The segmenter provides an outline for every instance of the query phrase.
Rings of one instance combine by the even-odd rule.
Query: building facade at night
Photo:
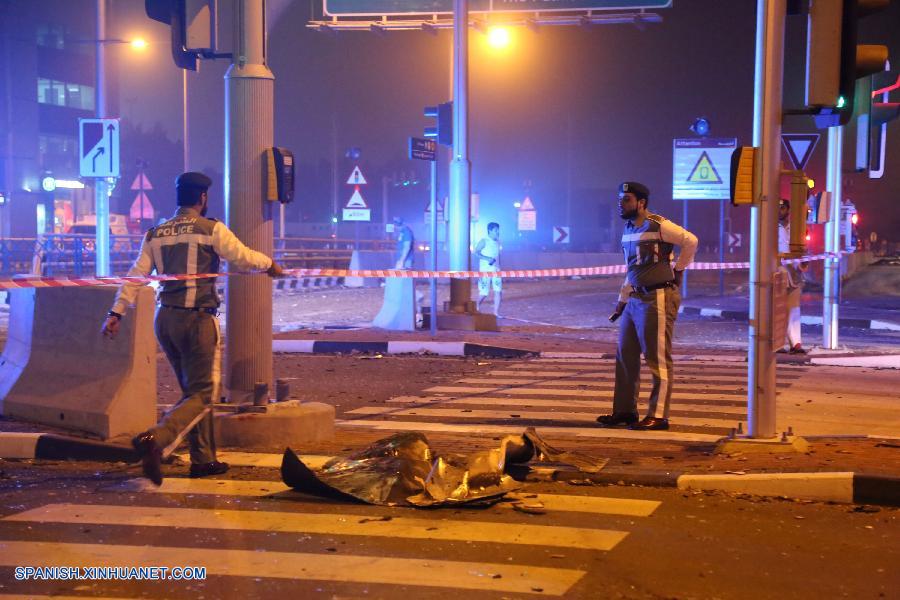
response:
[[[95,115],[95,59],[98,42],[95,29],[96,4],[88,0],[54,0],[37,3],[2,2],[0,6],[0,120],[3,129],[0,144],[0,194],[4,195],[0,209],[0,238],[32,237],[42,234],[63,232],[81,216],[93,214],[93,189],[91,180],[80,180],[78,157],[78,120]],[[112,113],[118,112],[114,94],[106,101]]]

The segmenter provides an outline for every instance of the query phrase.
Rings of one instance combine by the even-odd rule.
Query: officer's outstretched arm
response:
[[[248,247],[239,240],[230,229],[221,222],[217,222],[213,230],[212,243],[214,251],[222,258],[226,260],[233,269],[244,271],[267,271],[272,265],[273,259],[260,252],[254,250]]]
[[[154,268],[154,265],[150,248],[149,234],[144,237],[139,254],[126,276],[142,278],[151,274]],[[128,307],[133,305],[139,288],[147,284],[146,283],[134,282],[128,282],[120,286],[111,309],[111,312],[121,315],[124,315]]]

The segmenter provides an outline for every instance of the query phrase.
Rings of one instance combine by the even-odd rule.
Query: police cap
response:
[[[185,172],[178,176],[175,183],[177,188],[192,188],[204,191],[208,189],[212,184],[212,180],[204,174],[199,172]]]
[[[649,199],[649,189],[644,185],[638,182],[630,181],[625,181],[619,187],[619,194],[632,193],[638,198],[643,199]]]

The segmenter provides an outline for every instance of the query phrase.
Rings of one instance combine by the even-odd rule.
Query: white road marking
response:
[[[325,554],[205,548],[144,546],[42,542],[0,541],[0,564],[11,567],[21,565],[48,567],[63,565],[77,567],[109,566],[150,567],[203,566],[208,575],[379,584],[432,587],[527,594],[534,593],[534,588],[542,588],[545,595],[562,596],[585,575],[581,570],[508,564],[343,555],[332,553]]]
[[[382,431],[415,431],[440,433],[493,435],[500,434],[522,434],[525,426],[486,423],[480,424],[450,424],[437,422],[405,421],[337,420],[335,425],[339,427],[368,429]],[[577,438],[604,439],[615,438],[644,440],[648,439],[693,442],[716,442],[722,439],[721,435],[664,431],[635,431],[617,428],[585,427],[551,427],[541,426],[539,431],[544,436],[558,438]]]
[[[563,389],[528,387],[512,387],[508,388],[502,386],[486,387],[443,385],[429,388],[423,391],[430,393],[459,394],[504,394],[515,395],[593,397],[597,395],[599,389]],[[732,386],[690,386],[691,393],[697,394],[707,390],[710,396],[725,399],[746,397],[746,392],[736,389]],[[612,390],[612,383],[605,388]]]
[[[627,536],[628,532],[602,529],[481,521],[473,522],[435,518],[433,514],[425,518],[394,517],[383,521],[380,514],[304,513],[269,511],[101,505],[84,505],[61,503],[48,505],[3,517],[4,521],[36,523],[63,523],[144,527],[171,527],[174,522],[186,527],[209,530],[257,531],[452,541],[543,546],[604,551],[611,550]]]
[[[540,411],[523,411],[515,409],[503,410],[466,410],[454,408],[437,408],[425,407],[421,408],[399,409],[394,407],[386,406],[384,407],[362,407],[348,412],[345,414],[367,415],[410,416],[433,417],[445,417],[467,419],[503,419],[507,420],[517,418],[523,421],[539,420],[568,421],[578,423],[596,423],[597,413],[560,412]],[[709,418],[673,417],[672,422],[679,425],[729,428],[737,426],[737,420]]]
[[[168,478],[164,479],[162,486],[157,487],[144,478],[135,478],[117,485],[115,491],[172,494],[236,496],[264,498],[275,495],[297,498],[309,498],[299,492],[295,492],[281,481],[264,481]],[[651,515],[661,503],[657,501],[633,499],[574,495],[517,493],[507,496],[513,500],[521,500],[528,503],[541,503],[549,511],[620,515],[641,517]],[[495,506],[512,509],[512,503],[502,502]]]
[[[610,410],[612,406],[612,397],[610,394],[607,400],[563,400],[522,398],[470,397],[459,398],[451,400],[446,398],[428,398],[404,396],[389,399],[387,402],[393,404],[422,404],[424,409],[430,409],[431,404],[445,407],[460,406],[506,406],[513,410],[520,407],[584,408],[602,410]],[[746,417],[746,408],[732,407],[709,404],[688,404],[677,402],[672,404],[672,410],[677,411],[704,412],[713,412],[738,417]],[[646,407],[647,401],[640,401],[638,405],[639,409]]]

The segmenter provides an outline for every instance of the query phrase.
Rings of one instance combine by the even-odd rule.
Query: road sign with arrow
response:
[[[93,178],[120,177],[119,152],[119,119],[79,119],[79,138],[80,176]]]

